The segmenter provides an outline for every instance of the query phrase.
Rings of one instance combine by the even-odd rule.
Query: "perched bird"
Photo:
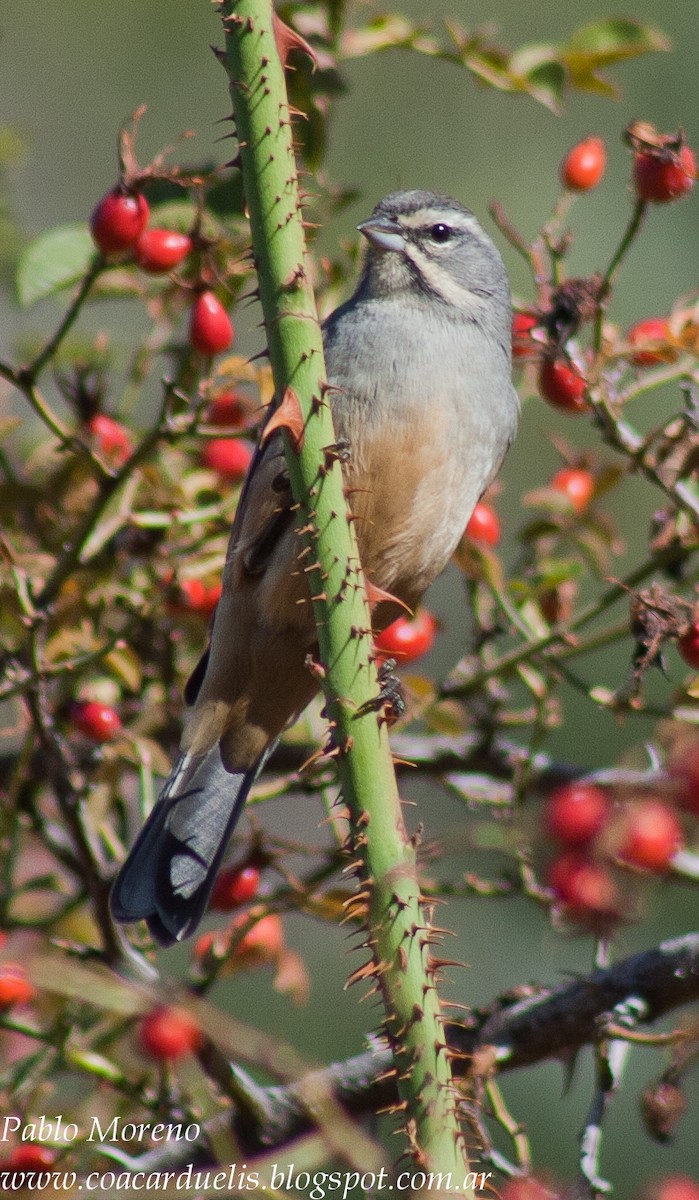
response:
[[[472,213],[451,198],[416,189],[389,194],[358,227],[369,244],[355,294],[328,318],[323,329],[329,396],[337,435],[349,444],[348,462],[342,466],[352,502],[363,567],[371,582],[412,607],[449,561],[476,503],[498,470],[516,429],[519,403],[511,381],[511,312],[508,279],[499,253]],[[252,784],[284,728],[300,714],[319,687],[305,663],[317,640],[305,574],[297,568],[300,549],[280,432],[276,431],[258,448],[243,487],[230,538],[220,600],[214,617],[209,646],[184,690],[188,706],[179,757],[157,803],[114,883],[110,905],[117,921],[146,920],[154,937],[165,945],[190,935],[202,916],[228,840]]]

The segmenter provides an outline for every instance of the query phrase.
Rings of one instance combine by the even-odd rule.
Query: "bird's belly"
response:
[[[473,473],[433,423],[428,434],[422,421],[405,421],[378,436],[376,429],[368,439],[356,430],[354,439],[350,434],[350,463],[345,467],[346,488],[350,509],[353,513],[363,567],[370,581],[412,606],[446,566],[482,490],[481,472]]]

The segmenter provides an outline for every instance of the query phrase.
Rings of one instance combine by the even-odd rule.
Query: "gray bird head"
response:
[[[416,304],[441,304],[446,318],[473,320],[492,329],[500,340],[512,337],[509,284],[500,254],[473,214],[459,202],[449,197],[420,189],[391,193],[377,205],[370,217],[357,226],[369,244],[358,292],[364,295],[402,297]]]

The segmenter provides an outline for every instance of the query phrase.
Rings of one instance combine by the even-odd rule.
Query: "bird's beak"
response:
[[[371,217],[357,225],[358,230],[365,236],[372,246],[381,251],[401,252],[405,246],[405,240],[404,235],[398,223],[386,217]]]

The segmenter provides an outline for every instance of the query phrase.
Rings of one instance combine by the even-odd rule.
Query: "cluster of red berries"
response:
[[[252,458],[253,451],[251,443],[238,437],[217,437],[206,441],[201,454],[202,465],[216,472],[222,481],[228,483],[238,483],[244,478]],[[241,430],[249,423],[249,412],[246,400],[230,388],[224,390],[214,397],[206,413],[207,423],[216,427]]]
[[[683,843],[683,829],[674,803],[655,795],[615,802],[607,790],[590,782],[576,782],[559,787],[547,800],[544,807],[544,832],[558,845],[558,852],[549,868],[549,882],[557,899],[574,919],[593,926],[613,922],[622,916],[621,896],[611,868],[615,864],[657,874],[666,871]],[[695,793],[693,803],[699,801],[699,793]]]
[[[150,209],[146,198],[139,190],[119,184],[104,196],[94,208],[90,222],[91,233],[99,250],[108,258],[130,254],[141,269],[150,274],[167,274],[185,261],[195,245],[190,235],[167,229],[148,227]],[[196,291],[189,318],[189,340],[194,349],[209,357],[227,350],[233,342],[234,329],[228,313],[211,288],[202,287]]]
[[[650,128],[637,123],[626,134],[633,151],[633,182],[638,201],[642,203],[669,203],[689,194],[698,175],[695,154],[681,139],[658,134]],[[540,393],[553,407],[570,414],[583,413],[587,408],[587,380],[583,362],[558,353],[545,353],[545,334],[541,317],[534,312],[522,311],[514,314],[512,334],[512,352],[515,360],[539,359],[540,363],[538,383]],[[563,159],[560,170],[563,187],[569,192],[582,193],[596,188],[604,176],[607,156],[604,141],[591,135],[573,146]],[[640,368],[673,361],[677,354],[667,317],[652,317],[637,323],[628,331],[629,361]],[[536,330],[541,325],[541,343],[537,341]]]
[[[653,203],[669,203],[687,195],[693,187],[697,176],[697,164],[694,151],[680,139],[657,134],[649,128],[636,124],[629,132],[628,140],[634,148],[633,165],[633,181],[638,201]],[[602,180],[606,167],[606,148],[602,138],[591,136],[574,145],[564,158],[561,167],[561,181],[567,189],[578,192],[593,190]]]
[[[199,1049],[203,1039],[199,1024],[191,1014],[177,1007],[161,1005],[148,1012],[139,1023],[138,1038],[140,1048],[150,1057],[159,1061],[172,1062]],[[237,940],[226,966],[228,970],[259,965],[278,960],[284,945],[282,921],[277,914],[268,914],[261,918]],[[230,912],[250,903],[257,895],[261,872],[256,863],[233,864],[219,873],[209,907],[215,911]],[[197,962],[204,965],[211,956],[221,958],[220,949],[228,941],[232,941],[249,919],[247,912],[238,913],[225,931],[207,931],[197,939],[193,953]]]

